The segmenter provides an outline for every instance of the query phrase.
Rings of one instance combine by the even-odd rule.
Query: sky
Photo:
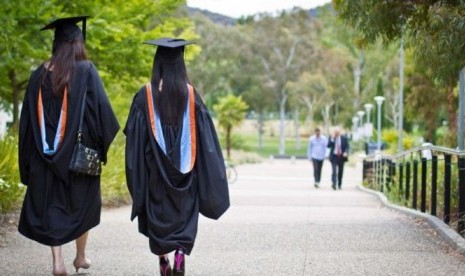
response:
[[[273,13],[277,11],[291,9],[294,7],[300,7],[306,9],[308,9],[323,5],[332,1],[330,0],[187,0],[187,4],[188,6],[202,9],[236,18],[238,18],[243,15],[251,15],[262,12],[268,12]]]

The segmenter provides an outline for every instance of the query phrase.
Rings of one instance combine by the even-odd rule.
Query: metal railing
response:
[[[433,146],[425,146],[415,148],[393,155],[382,154],[377,153],[366,157],[363,162],[363,176],[364,184],[370,188],[384,193],[394,203],[436,216],[455,229],[460,235],[465,236],[465,152],[443,147]]]

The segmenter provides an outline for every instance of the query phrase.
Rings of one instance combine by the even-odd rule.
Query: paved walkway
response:
[[[416,221],[382,207],[377,198],[357,190],[355,185],[360,182],[360,169],[347,167],[343,190],[334,192],[329,185],[330,163],[324,163],[323,185],[319,190],[312,186],[310,164],[306,161],[274,160],[255,165],[245,165],[238,168],[240,179],[230,187],[232,207],[218,222],[201,218],[198,237],[193,253],[187,260],[188,275],[465,275],[465,257],[454,253],[424,222]],[[93,267],[87,271],[92,275],[158,275],[157,259],[150,253],[146,238],[137,233],[137,224],[129,221],[130,207],[103,211],[101,224],[91,234],[88,246],[88,256],[92,259]],[[49,275],[51,271],[51,254],[49,249],[12,232],[8,245],[0,249],[0,275]],[[69,273],[72,268],[74,244],[64,246],[64,252]]]

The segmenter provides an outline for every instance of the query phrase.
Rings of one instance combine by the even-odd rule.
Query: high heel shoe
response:
[[[170,265],[169,260],[166,256],[160,256],[159,259],[160,271],[160,275],[163,276],[172,276],[172,270]]]
[[[184,276],[185,270],[185,258],[184,253],[182,249],[177,249],[175,253],[174,268],[173,266],[174,271],[173,272],[173,276]]]
[[[77,274],[80,268],[86,269],[89,269],[91,265],[91,261],[89,259],[85,259],[85,261],[81,263],[79,263],[77,257],[75,260],[74,258],[73,265],[76,270],[76,272]]]

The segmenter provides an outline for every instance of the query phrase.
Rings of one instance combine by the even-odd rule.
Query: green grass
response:
[[[278,155],[279,151],[279,136],[263,136],[263,146],[260,150],[258,147],[258,135],[246,135],[242,134],[240,136],[244,144],[244,148],[246,148],[250,151],[258,153],[261,156],[267,158],[271,155]],[[301,138],[301,148],[296,150],[296,144],[295,139],[287,138],[285,142],[285,154],[292,156],[306,156],[308,138]]]

